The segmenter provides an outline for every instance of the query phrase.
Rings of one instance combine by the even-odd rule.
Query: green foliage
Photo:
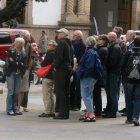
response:
[[[1,10],[0,11],[0,24],[4,22],[6,22],[19,16],[22,15],[24,7],[26,6],[29,0],[7,0],[7,4],[6,8],[5,8]],[[41,2],[46,2],[49,0],[36,0],[34,1]]]

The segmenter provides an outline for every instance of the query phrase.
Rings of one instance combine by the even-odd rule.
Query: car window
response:
[[[18,37],[20,37],[20,32],[12,32],[15,37],[16,35],[16,39]]]
[[[10,34],[6,33],[0,33],[0,44],[12,44],[13,42],[12,38],[11,38]]]

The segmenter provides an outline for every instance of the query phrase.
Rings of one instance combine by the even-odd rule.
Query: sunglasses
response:
[[[46,44],[49,46],[53,46],[53,44]]]

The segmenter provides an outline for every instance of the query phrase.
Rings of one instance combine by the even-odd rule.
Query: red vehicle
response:
[[[0,28],[0,59],[4,61],[6,60],[7,56],[7,52],[9,48],[10,48],[13,43],[15,39],[15,38],[20,37],[20,34],[23,29],[14,29],[4,28]],[[39,59],[38,49],[37,45],[32,35],[30,36],[31,40],[31,43],[33,47],[34,47],[36,52],[36,55]]]

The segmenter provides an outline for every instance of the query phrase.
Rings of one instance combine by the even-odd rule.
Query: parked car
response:
[[[0,28],[0,59],[4,61],[6,60],[8,54],[7,53],[8,50],[12,45],[15,39],[15,38],[20,37],[21,31],[24,29],[14,29],[4,28]],[[32,35],[30,36],[31,40],[31,44],[34,48],[36,52],[36,57],[40,58],[39,57],[38,48],[36,43]]]
[[[15,39],[15,38],[20,37],[20,35],[23,30],[24,29],[14,29],[4,28],[0,28],[0,60],[6,61],[6,59],[8,55],[8,53],[7,53],[9,48],[11,47]],[[36,43],[32,35],[30,35],[31,40],[31,44],[34,48],[36,53],[36,56],[35,61],[39,61],[39,57],[38,48]]]

